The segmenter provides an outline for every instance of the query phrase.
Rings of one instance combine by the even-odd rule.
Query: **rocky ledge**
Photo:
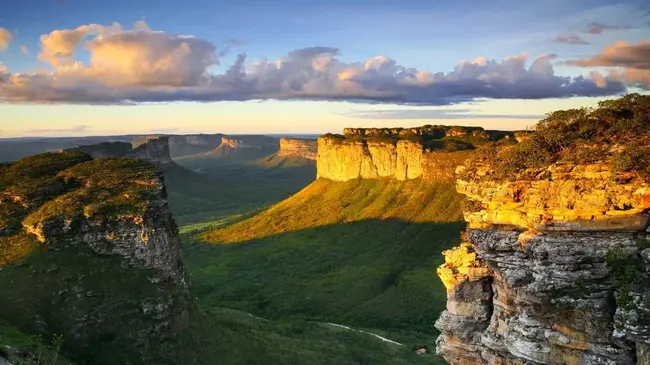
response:
[[[447,309],[435,324],[441,332],[436,351],[452,364],[650,364],[650,232],[648,228],[650,213],[650,183],[639,175],[618,181],[607,164],[586,165],[552,164],[531,174],[521,174],[531,178],[516,178],[509,181],[491,178],[489,168],[481,168],[463,176],[463,168],[459,168],[458,191],[467,197],[464,213],[468,226],[460,246],[444,253],[446,262],[437,271],[447,290]]]

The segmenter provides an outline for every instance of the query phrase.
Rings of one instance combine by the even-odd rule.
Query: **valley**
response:
[[[346,128],[342,134],[327,134],[314,139],[260,136],[192,135],[136,136],[131,142],[108,141],[37,154],[0,166],[0,364],[60,364],[434,364],[542,364],[589,361],[632,364],[646,357],[648,317],[648,177],[649,137],[646,97],[632,95],[605,103],[591,112],[559,111],[540,122],[536,131],[505,132],[472,127],[427,125],[416,128]]]

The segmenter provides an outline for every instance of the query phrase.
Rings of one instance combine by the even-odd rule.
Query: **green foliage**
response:
[[[30,336],[23,333],[0,318],[0,358],[4,358],[16,364],[31,365],[72,365],[74,364],[59,353],[64,342],[64,337],[60,334],[54,334],[50,341],[45,341],[41,335],[36,335]]]
[[[622,249],[617,247],[612,249],[606,253],[606,261],[610,269],[610,276],[618,288],[619,293],[616,299],[617,305],[625,309],[631,309],[632,298],[629,292],[639,284],[640,274],[643,270],[641,261],[625,253]]]
[[[185,255],[194,293],[204,306],[238,308],[269,319],[307,319],[322,322],[333,322],[368,329],[372,332],[386,333],[386,337],[412,345],[434,342],[436,332],[432,324],[446,304],[446,293],[443,286],[435,277],[434,270],[442,261],[440,253],[458,243],[458,232],[463,229],[460,212],[460,200],[452,185],[432,184],[417,180],[402,182],[386,180],[360,180],[338,183],[326,180],[318,180],[294,196],[250,218],[216,230],[210,230],[204,235],[216,245],[194,245],[187,247]],[[185,241],[201,241],[200,237],[184,237]]]
[[[540,121],[531,137],[512,147],[504,149],[489,162],[496,166],[499,177],[507,177],[524,170],[543,167],[552,163],[563,162],[574,163],[605,162],[609,157],[613,170],[620,173],[632,171],[647,174],[649,167],[648,161],[650,140],[650,96],[635,94],[629,94],[621,98],[599,102],[598,108],[585,108],[556,111],[548,114],[546,118]],[[609,146],[623,146],[622,151],[611,154]]]

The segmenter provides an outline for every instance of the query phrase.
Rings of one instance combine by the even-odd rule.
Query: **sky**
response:
[[[551,110],[590,106],[628,92],[648,93],[650,86],[650,8],[644,1],[560,0],[479,2],[472,0],[355,0],[303,1],[295,0],[186,1],[162,0],[155,2],[138,0],[102,2],[82,0],[3,0],[0,4],[0,137],[98,135],[140,133],[313,133],[340,132],[343,127],[416,126],[426,124],[470,125],[496,129],[521,129],[529,127]]]

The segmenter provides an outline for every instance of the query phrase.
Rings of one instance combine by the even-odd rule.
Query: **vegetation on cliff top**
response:
[[[407,141],[419,143],[425,151],[435,151],[453,152],[465,150],[471,150],[484,145],[498,143],[499,145],[504,144],[516,143],[513,132],[499,131],[487,131],[480,127],[426,125],[421,127],[411,128],[350,128],[346,130],[344,135],[328,133],[320,137],[335,144],[358,143],[366,144],[372,143],[396,145],[400,141]]]
[[[478,162],[492,164],[496,169],[497,176],[504,177],[513,176],[525,170],[542,168],[554,163],[582,164],[591,163],[608,163],[614,173],[632,172],[642,176],[650,176],[650,100],[650,95],[629,94],[618,99],[601,101],[596,108],[585,108],[554,111],[536,125],[535,133],[517,145],[500,150],[493,148],[485,148]]]

